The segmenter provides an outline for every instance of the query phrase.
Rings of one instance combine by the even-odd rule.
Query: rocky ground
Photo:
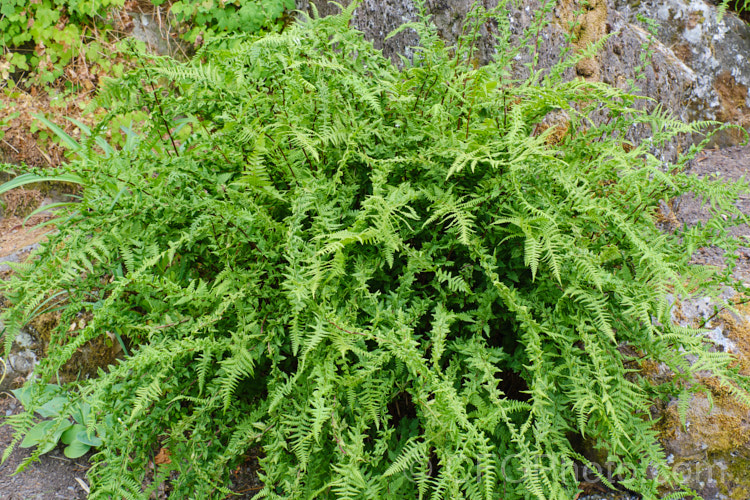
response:
[[[91,453],[77,459],[70,459],[64,456],[62,445],[42,456],[39,462],[34,462],[19,474],[13,474],[18,466],[31,455],[31,449],[16,448],[7,461],[0,465],[0,500],[76,500],[86,498],[89,490],[86,474],[91,465],[89,459]],[[256,472],[258,459],[252,456],[232,473],[233,490],[238,494],[233,499],[251,499],[262,486],[258,481]],[[19,401],[9,393],[3,391],[0,395],[0,424],[4,417],[20,413],[23,409]],[[10,444],[14,432],[9,426],[0,426],[0,453]],[[167,490],[163,488],[158,495],[152,498],[164,499],[169,497]]]

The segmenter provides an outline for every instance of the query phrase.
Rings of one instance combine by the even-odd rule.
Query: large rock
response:
[[[410,0],[363,0],[355,12],[355,26],[364,33],[366,38],[372,41],[376,49],[382,50],[384,55],[398,61],[398,55],[411,56],[410,48],[418,44],[419,38],[413,30],[406,30],[386,41],[386,36],[401,25],[418,19],[418,7]],[[432,17],[441,36],[451,43],[456,41],[461,32],[463,23],[474,2],[473,0],[427,0],[427,10]],[[336,3],[347,6],[352,0],[337,2],[325,0],[298,0],[297,9],[312,15],[314,6],[320,16],[325,16],[341,12]],[[491,31],[485,26],[480,42],[481,49],[477,57],[487,62],[494,43],[489,35]],[[497,0],[489,0],[485,6],[491,8],[497,5]]]
[[[654,416],[659,421],[660,439],[673,470],[683,476],[683,484],[695,490],[706,500],[748,500],[750,494],[750,409],[740,403],[706,373],[703,383],[708,387],[707,393],[698,393],[689,402],[682,424],[677,400],[655,409]],[[707,296],[675,301],[672,312],[674,321],[685,326],[706,328],[705,335],[715,345],[714,350],[734,353],[742,374],[750,376],[750,303],[747,298],[736,294],[734,290],[726,288],[717,302]],[[688,171],[701,177],[717,175],[726,180],[736,180],[750,171],[750,146],[705,151],[689,165]],[[712,215],[711,210],[700,200],[690,195],[671,202],[665,212],[667,224],[664,230],[675,230],[683,226],[689,227],[700,223],[705,224]],[[694,262],[704,265],[724,266],[723,252],[716,248],[700,248],[693,256]],[[750,248],[740,247],[734,277],[746,283],[750,283]],[[664,366],[652,365],[643,373],[655,382],[669,382],[673,374]],[[750,235],[750,227],[742,225],[732,228],[731,232],[738,237]],[[750,199],[744,195],[738,202],[738,207],[746,214],[750,214]],[[734,312],[726,307],[723,301],[735,302]]]
[[[662,439],[667,455],[667,459],[673,470],[682,476],[683,484],[695,490],[706,500],[747,500],[750,496],[750,479],[747,474],[750,469],[750,421],[748,421],[748,408],[739,406],[731,396],[719,392],[712,393],[711,400],[704,394],[698,394],[690,401],[684,427],[680,421],[676,401],[670,404],[663,416],[662,427]]]
[[[699,120],[710,119],[735,123],[747,128],[750,124],[750,34],[750,25],[733,14],[728,14],[719,19],[715,5],[701,0],[613,0],[613,6],[633,25],[645,27],[648,18],[656,24],[656,38],[694,72],[695,84],[684,96],[686,106],[682,116],[687,119]],[[718,136],[716,145],[723,146],[735,145],[745,137],[736,132]]]
[[[685,421],[681,420],[678,402],[674,400],[654,411],[659,421],[660,439],[673,471],[682,476],[682,484],[693,489],[706,500],[747,500],[750,496],[750,410],[739,402],[713,379],[707,376],[702,382],[708,387],[708,392],[694,395],[686,408]],[[677,304],[673,312],[678,322],[686,326],[697,326],[706,320],[707,335],[715,344],[717,350],[732,352],[737,356],[743,374],[750,375],[750,307],[741,304],[735,313],[720,309],[717,315],[714,303],[706,298],[699,298]],[[655,369],[652,377],[657,380],[667,381],[672,374],[662,366]]]
[[[23,327],[15,338],[8,356],[4,358],[0,356],[0,392],[5,392],[20,387],[28,379],[34,376],[33,371],[39,360],[47,356],[54,329],[58,326],[60,319],[60,312],[47,312],[36,317]],[[121,345],[112,331],[107,334],[85,343],[59,371],[57,381],[64,383],[95,377],[100,369],[105,369],[116,362],[123,354]],[[76,336],[85,328],[91,314],[83,312],[78,314],[76,320],[69,327],[69,335]],[[6,370],[3,378],[2,369]]]
[[[507,10],[514,39],[519,39],[525,29],[538,21],[534,14],[545,4],[555,4],[547,9],[546,24],[540,31],[542,42],[537,53],[539,68],[547,68],[559,61],[566,46],[577,52],[609,35],[602,49],[596,56],[582,60],[565,74],[566,78],[578,77],[605,82],[626,90],[638,86],[636,93],[654,100],[640,102],[641,106],[651,108],[660,105],[671,111],[675,117],[687,121],[717,120],[739,124],[746,127],[750,125],[750,27],[730,12],[718,20],[716,6],[701,0],[587,0],[560,0],[556,3],[526,0]],[[354,24],[387,56],[397,61],[399,54],[410,57],[409,47],[418,42],[416,34],[409,29],[386,41],[385,36],[403,23],[416,20],[418,12],[412,0],[364,0],[355,12]],[[425,5],[440,33],[449,43],[454,43],[461,32],[462,24],[473,4],[473,0],[426,0]],[[490,24],[483,27],[478,43],[477,60],[484,63],[493,57],[496,26]],[[700,140],[703,136],[685,136],[654,152],[665,160],[673,160],[691,144]],[[737,130],[719,135],[713,144],[722,146],[737,145],[745,138]],[[338,7],[328,0],[312,0],[321,16],[338,12]],[[521,54],[514,69],[517,77],[527,72],[525,65],[533,56],[532,52]],[[639,141],[649,137],[651,131],[645,127],[631,131],[629,139]],[[311,13],[310,0],[299,0],[298,9]],[[488,9],[497,6],[497,0],[487,0],[481,3]],[[643,64],[643,57],[650,53],[652,64]]]

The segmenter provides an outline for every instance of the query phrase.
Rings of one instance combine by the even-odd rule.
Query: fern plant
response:
[[[736,12],[740,13],[744,13],[750,10],[750,1],[746,0],[721,0],[718,6],[719,17],[723,16],[727,9],[730,9]]]
[[[5,347],[32,317],[52,308],[61,309],[61,323],[30,387],[29,413],[10,418],[19,442],[33,424],[31,413],[46,402],[44,387],[83,344],[107,334],[122,337],[129,354],[90,380],[77,380],[67,388],[90,405],[89,432],[105,420],[111,426],[89,472],[92,498],[146,498],[165,480],[174,498],[219,498],[230,493],[229,474],[253,448],[260,452],[261,498],[573,498],[578,487],[577,468],[591,464],[573,443],[585,438],[605,448],[613,469],[601,480],[651,497],[675,479],[668,467],[649,413],[652,389],[636,372],[641,360],[664,362],[674,373],[673,387],[690,388],[694,373],[707,370],[740,400],[749,404],[747,380],[736,373],[730,354],[712,351],[700,331],[673,325],[666,294],[711,294],[732,272],[689,265],[693,250],[709,244],[736,249],[726,227],[745,220],[732,203],[748,186],[698,179],[681,172],[697,148],[674,164],[664,165],[651,153],[679,133],[696,133],[714,123],[682,124],[663,110],[637,111],[634,96],[601,83],[562,80],[563,71],[588,54],[575,55],[546,73],[531,66],[528,79],[516,82],[508,77],[518,51],[536,50],[532,30],[529,46],[508,46],[507,1],[491,12],[476,11],[455,48],[445,46],[426,16],[402,29],[416,29],[422,42],[399,69],[349,26],[355,3],[338,16],[307,19],[276,35],[209,41],[189,63],[160,59],[106,88],[100,99],[112,113],[151,109],[149,129],[129,136],[128,148],[97,154],[95,138],[78,147],[79,158],[56,174],[74,174],[82,186],[81,202],[57,222],[59,230],[2,290],[13,306],[3,313]],[[709,223],[664,234],[656,226],[658,202],[690,192],[709,200],[714,216]],[[496,62],[476,69],[471,62],[476,30],[488,19],[498,23]],[[625,135],[634,126],[651,126],[652,138],[639,144],[626,144]],[[165,447],[172,458],[146,480],[150,456]],[[550,113],[565,113],[565,131],[540,126]],[[82,330],[68,327],[82,311],[92,318]]]

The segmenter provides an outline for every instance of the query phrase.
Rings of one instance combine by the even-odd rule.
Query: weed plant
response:
[[[125,0],[3,0],[0,4],[0,38],[2,50],[0,61],[0,77],[17,79],[22,75],[35,84],[50,85],[63,75],[65,67],[79,57],[85,67],[98,65],[101,70],[96,72],[120,77],[122,64],[113,61],[120,53],[104,41],[114,36],[112,10],[124,8]],[[219,33],[255,33],[263,29],[274,29],[274,25],[280,22],[285,11],[295,9],[294,0],[178,0],[170,3],[168,12],[181,26],[182,37],[192,43]],[[166,0],[149,0],[155,7],[163,4]]]
[[[293,11],[295,7],[295,0],[235,0],[231,1],[219,0],[178,0],[170,5],[170,13],[174,15],[178,22],[185,24],[185,32],[182,36],[186,41],[195,42],[199,37],[202,39],[222,33],[255,33],[274,24],[282,19],[285,11]],[[161,4],[165,0],[151,0],[156,5]]]
[[[96,21],[101,26],[108,26],[103,17],[107,11],[123,5],[124,0],[3,0],[0,6],[0,41],[2,41],[2,58],[0,58],[0,76],[6,80],[12,75],[18,77],[21,72],[33,72],[34,83],[50,84],[62,75],[63,69],[76,57],[81,56],[86,58],[90,65],[101,64],[108,66],[99,42],[90,39],[90,28]],[[89,39],[90,44],[83,44],[83,39]]]
[[[78,348],[103,335],[122,342],[127,355],[92,379],[68,385],[70,391],[90,406],[87,430],[104,437],[89,474],[92,498],[146,498],[167,480],[173,498],[220,498],[229,493],[229,473],[255,449],[260,461],[261,498],[502,498],[571,499],[578,489],[577,468],[590,463],[573,443],[588,440],[604,450],[610,469],[602,481],[654,498],[675,480],[657,440],[650,411],[653,396],[678,393],[688,402],[696,372],[712,371],[715,381],[748,405],[747,380],[737,374],[731,354],[713,351],[701,331],[672,324],[667,293],[688,297],[715,293],[732,271],[688,264],[695,249],[712,244],[736,250],[726,227],[745,220],[732,203],[748,186],[699,179],[682,172],[696,148],[673,164],[662,164],[652,153],[680,133],[697,133],[714,123],[683,124],[656,106],[650,113],[634,109],[637,97],[598,82],[564,81],[560,75],[598,47],[518,81],[509,77],[518,53],[536,46],[508,45],[507,1],[493,11],[474,13],[456,47],[446,47],[427,18],[402,28],[417,30],[422,43],[399,68],[349,26],[354,4],[338,16],[306,20],[276,35],[209,41],[189,63],[160,59],[107,88],[100,99],[113,114],[150,109],[150,126],[141,134],[131,133],[120,151],[98,138],[104,124],[79,143],[62,136],[79,157],[56,173],[82,185],[81,200],[56,220],[58,231],[2,290],[13,306],[3,313],[5,349],[33,316],[58,308],[62,320],[28,390],[29,412],[10,419],[19,440],[33,425],[33,410],[47,402],[45,388]],[[710,205],[711,221],[671,233],[657,229],[659,203],[687,192],[702,196]],[[471,63],[477,28],[490,18],[498,24],[496,61],[478,69]],[[654,389],[637,371],[643,361],[663,363],[674,373],[670,386]],[[623,139],[631,127],[649,125],[652,137],[634,145]],[[170,456],[147,478],[155,453],[165,448]],[[558,126],[542,129],[550,114],[567,117]],[[90,318],[82,330],[68,328],[82,312]]]

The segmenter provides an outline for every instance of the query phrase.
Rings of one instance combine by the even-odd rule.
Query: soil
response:
[[[54,217],[50,214],[40,215],[31,217],[27,222],[22,218],[15,216],[0,218],[0,262],[4,259],[9,259],[22,249],[34,247],[39,243],[44,240],[47,234],[55,228],[49,225],[41,226],[42,223]]]
[[[86,474],[91,465],[89,459],[91,453],[77,459],[69,459],[63,455],[63,447],[60,445],[52,451],[40,457],[39,461],[31,464],[18,474],[14,474],[18,466],[31,455],[31,449],[24,449],[17,446],[6,462],[0,465],[0,500],[77,500],[87,498],[88,482]],[[251,450],[246,461],[234,470],[231,475],[232,481],[231,489],[236,493],[231,499],[251,499],[264,486],[259,482],[256,471],[258,467],[257,450]],[[9,393],[1,393],[0,398],[0,455],[12,441],[13,431],[10,427],[2,425],[2,420],[6,417],[20,413],[23,409],[22,404]],[[168,498],[168,485],[154,498],[163,499]]]
[[[6,462],[0,465],[0,498],[7,500],[41,500],[64,499],[69,500],[86,498],[86,492],[83,486],[87,485],[86,472],[90,466],[86,456],[75,460],[64,457],[61,446],[41,457],[40,461],[30,465],[20,474],[12,475],[18,466],[31,455],[31,449],[24,449],[17,447]],[[22,405],[8,393],[2,393],[0,397],[0,417],[5,417],[22,412]],[[12,439],[13,431],[9,426],[1,426],[0,431],[0,448],[5,449]]]

